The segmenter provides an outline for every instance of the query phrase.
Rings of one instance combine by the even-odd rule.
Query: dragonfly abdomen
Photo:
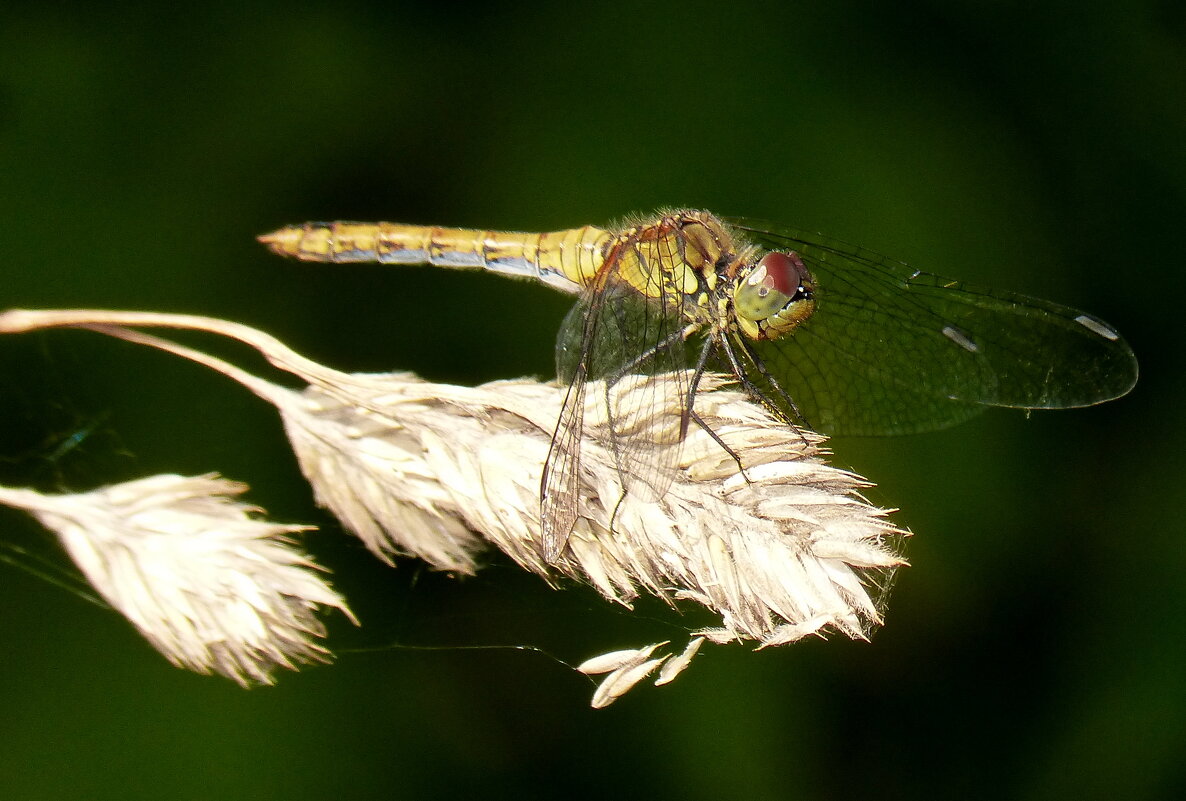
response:
[[[425,264],[456,269],[484,269],[502,274],[535,279],[562,291],[575,293],[590,282],[603,264],[606,245],[614,237],[605,230],[591,226],[546,233],[500,232],[385,223],[313,222],[283,228],[258,238],[276,253],[306,261],[341,263],[366,262],[401,264]]]

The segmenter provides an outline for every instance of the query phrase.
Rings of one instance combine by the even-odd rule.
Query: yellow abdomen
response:
[[[564,292],[575,293],[591,282],[604,263],[607,247],[615,238],[609,231],[591,226],[546,233],[499,232],[384,223],[327,222],[289,226],[258,238],[276,253],[307,261],[342,263],[349,262],[373,262],[403,264],[423,264],[460,269],[484,269],[499,273],[537,279]]]

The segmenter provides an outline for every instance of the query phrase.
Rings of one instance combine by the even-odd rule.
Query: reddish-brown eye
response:
[[[774,339],[786,335],[812,315],[815,307],[814,285],[810,274],[800,257],[796,253],[768,252],[748,272],[743,274],[734,291],[733,308],[742,331],[752,339]]]
[[[793,253],[769,252],[764,255],[759,263],[759,267],[765,267],[766,275],[771,282],[774,289],[780,293],[792,298],[798,291],[807,271],[805,266],[797,254]]]

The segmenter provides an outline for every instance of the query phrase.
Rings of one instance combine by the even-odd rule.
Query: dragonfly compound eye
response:
[[[813,278],[800,257],[795,253],[768,252],[764,255],[757,264],[737,285],[734,297],[734,308],[740,327],[751,339],[776,339],[788,333],[811,315],[815,308]]]

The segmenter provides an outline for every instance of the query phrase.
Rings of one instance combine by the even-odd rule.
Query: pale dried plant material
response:
[[[104,599],[131,622],[174,665],[205,674],[217,673],[243,684],[270,683],[276,667],[295,669],[299,663],[328,662],[329,652],[317,642],[326,632],[316,613],[321,608],[336,608],[354,620],[343,599],[318,575],[315,563],[295,547],[290,537],[308,527],[275,523],[259,517],[260,510],[235,499],[247,486],[212,475],[191,477],[163,474],[76,494],[43,494],[29,490],[0,487],[0,503],[25,510],[54,532],[75,564]]]
[[[612,651],[586,660],[576,667],[578,671],[587,675],[598,675],[636,666],[647,660],[654,651],[663,646],[669,644],[667,640],[643,648]]]
[[[660,674],[654,683],[658,686],[669,683],[687,668],[691,661],[705,641],[705,637],[694,637],[689,642],[682,653],[665,661],[660,670]]]
[[[606,707],[618,699],[641,681],[646,678],[668,658],[664,656],[658,658],[646,660],[636,664],[627,665],[613,671],[599,684],[594,693],[591,702],[592,707],[598,709]]]
[[[577,670],[587,675],[608,674],[596,688],[590,705],[594,708],[604,708],[615,701],[661,665],[665,666],[681,659],[683,664],[673,672],[661,670],[660,679],[656,681],[656,685],[668,683],[684,668],[704,638],[695,638],[682,655],[673,660],[666,655],[653,659],[649,658],[654,651],[669,643],[665,641],[641,648],[610,652],[590,659],[577,666]]]
[[[407,373],[348,375],[304,359],[264,333],[231,322],[187,316],[82,310],[54,312],[12,311],[0,316],[0,332],[58,325],[87,327],[177,353],[225,373],[278,407],[295,452],[319,502],[329,508],[381,558],[412,554],[443,570],[471,574],[484,539],[551,583],[560,575],[592,584],[605,598],[627,605],[641,593],[700,604],[719,616],[719,624],[692,634],[712,642],[751,641],[762,647],[784,644],[831,629],[859,639],[882,621],[879,604],[895,568],[906,563],[896,550],[904,533],[859,494],[867,481],[823,462],[822,436],[788,427],[713,376],[704,376],[695,411],[746,467],[745,471],[705,430],[695,425],[668,456],[676,471],[663,496],[648,501],[622,490],[604,407],[605,388],[591,385],[583,433],[579,516],[566,551],[554,566],[544,562],[540,537],[540,484],[542,468],[563,398],[564,388],[527,380],[495,382],[474,388],[426,383]],[[130,325],[193,328],[227,335],[256,347],[269,361],[310,383],[302,393],[279,387],[203,353],[121,327]],[[665,398],[650,384],[674,380],[671,375],[623,378],[609,391]],[[645,658],[620,675],[599,700],[609,703],[640,678]],[[665,432],[637,431],[644,442],[670,441]],[[681,671],[699,644],[677,657]],[[622,408],[639,406],[625,397]]]

